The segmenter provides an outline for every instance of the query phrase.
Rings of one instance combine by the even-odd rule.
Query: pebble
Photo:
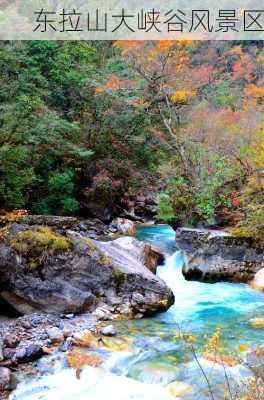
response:
[[[60,329],[56,327],[54,327],[46,329],[46,332],[52,343],[52,344],[56,345],[60,344],[64,341],[64,337],[63,333]]]
[[[107,325],[107,326],[101,329],[100,333],[104,336],[116,336],[117,334],[117,332],[114,326],[112,325]]]
[[[6,336],[4,340],[4,344],[5,346],[10,348],[14,348],[18,345],[19,341],[18,337],[16,335],[10,334]]]

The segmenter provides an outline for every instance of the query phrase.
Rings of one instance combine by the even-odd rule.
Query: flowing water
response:
[[[101,352],[101,356],[105,357],[103,368],[100,372],[90,369],[88,381],[82,377],[75,392],[72,371],[60,371],[55,378],[48,377],[23,388],[14,396],[15,400],[59,399],[66,400],[102,400],[106,399],[125,400],[145,400],[181,398],[187,400],[206,400],[211,398],[208,392],[208,386],[203,374],[204,371],[212,384],[215,400],[226,398],[224,394],[228,382],[236,391],[241,380],[249,375],[249,370],[240,364],[224,367],[220,364],[216,364],[203,357],[206,344],[217,328],[221,328],[221,345],[227,354],[238,354],[242,360],[247,350],[255,348],[263,343],[263,330],[253,328],[250,323],[251,318],[264,317],[264,295],[253,290],[247,285],[226,283],[208,284],[185,281],[181,271],[183,264],[183,254],[175,249],[175,233],[168,225],[158,225],[138,226],[137,238],[161,248],[166,254],[165,264],[158,267],[157,273],[171,288],[175,295],[175,304],[166,312],[153,317],[140,320],[117,322],[118,339],[109,339],[110,353]],[[60,385],[60,378],[69,382],[68,388]],[[169,389],[164,389],[168,384],[173,386]],[[30,389],[29,395],[24,394]],[[102,395],[107,388],[107,394]]]

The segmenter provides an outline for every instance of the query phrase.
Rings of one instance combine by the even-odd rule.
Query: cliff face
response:
[[[190,229],[181,228],[176,231],[176,241],[178,248],[185,251],[186,257],[186,261],[183,270],[183,274],[187,280],[194,280],[212,283],[220,281],[241,282],[245,283],[251,281],[259,270],[264,267],[264,249],[261,245],[248,238],[239,238],[222,231],[214,231]]]
[[[35,311],[42,311],[52,313],[75,313],[92,312],[105,319],[121,316],[131,317],[144,315],[168,309],[174,302],[173,294],[163,281],[154,275],[144,263],[150,256],[150,250],[135,239],[129,238],[125,243],[120,239],[114,241],[104,242],[83,237],[71,231],[64,235],[59,234],[47,227],[22,225],[16,224],[10,231],[8,238],[0,242],[0,286],[1,296],[23,315]]]

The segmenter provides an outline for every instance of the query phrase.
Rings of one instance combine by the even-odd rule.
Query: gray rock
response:
[[[11,371],[7,368],[4,367],[0,367],[0,390],[11,390],[11,384],[12,376]]]
[[[17,349],[14,356],[15,360],[20,363],[29,362],[34,361],[40,358],[43,354],[42,348],[40,344],[38,343],[31,343],[29,342],[28,344],[24,344],[23,347]]]
[[[64,335],[62,331],[59,328],[55,327],[51,327],[46,330],[46,332],[48,336],[51,341],[52,344],[56,345],[61,344],[64,340]]]
[[[174,297],[172,292],[163,281],[153,274],[145,265],[144,244],[132,238],[132,242],[121,240],[106,242],[98,241],[73,235],[69,235],[70,248],[65,252],[47,257],[41,266],[41,278],[38,270],[30,271],[27,257],[20,255],[6,242],[0,242],[0,286],[9,289],[5,291],[5,298],[12,306],[21,310],[33,310],[58,314],[76,314],[96,311],[102,302],[110,306],[104,313],[103,319],[111,319],[114,314],[125,314],[131,317],[139,313],[144,315],[167,310],[174,303]],[[131,300],[134,293],[143,296],[141,304]],[[43,322],[37,316],[29,322],[35,327]],[[37,229],[32,226],[27,229]]]
[[[105,326],[105,327],[101,329],[100,333],[104,336],[116,336],[117,334],[117,332],[114,326],[112,325],[109,325]]]
[[[194,280],[212,283],[220,281],[240,282],[247,283],[251,281],[259,270],[264,267],[264,249],[261,245],[248,238],[241,238],[235,237],[228,233],[221,231],[215,231],[191,229],[185,229],[184,228],[176,230],[176,243],[178,248],[185,251],[185,264],[183,268],[183,274],[187,280]]]

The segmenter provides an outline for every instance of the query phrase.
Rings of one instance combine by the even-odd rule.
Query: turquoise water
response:
[[[119,332],[125,336],[131,336],[136,337],[134,347],[143,359],[132,359],[126,362],[125,372],[127,376],[144,382],[166,384],[173,379],[183,381],[195,387],[195,394],[185,397],[193,400],[207,399],[206,389],[201,372],[194,361],[193,355],[188,344],[185,340],[179,339],[179,331],[194,338],[195,342],[193,345],[198,356],[202,357],[208,337],[211,337],[217,328],[221,328],[221,341],[226,353],[243,359],[245,355],[245,349],[253,349],[262,344],[264,339],[264,330],[252,328],[250,322],[251,318],[264,317],[264,295],[251,289],[248,285],[225,283],[209,284],[186,281],[182,274],[183,254],[175,249],[175,233],[169,226],[163,225],[142,226],[138,227],[137,238],[152,244],[160,248],[167,254],[165,264],[159,267],[157,273],[173,290],[175,297],[175,304],[165,313],[146,319],[119,323]],[[222,399],[219,387],[224,385],[224,375],[217,367],[213,373],[208,365],[212,379],[216,398]],[[241,366],[240,371],[230,367],[230,379],[235,378],[239,379],[246,373]],[[115,371],[119,373],[124,372],[124,365]],[[206,370],[206,360],[203,359],[203,366]]]
[[[175,233],[168,225],[161,225],[145,226],[143,225],[138,227],[137,234],[137,238],[153,244],[159,247],[168,253],[166,264],[158,268],[158,275],[167,282],[172,289],[175,295],[175,303],[167,313],[161,314],[148,321],[152,323],[161,323],[165,330],[172,329],[175,323],[179,324],[184,330],[189,330],[200,336],[211,334],[218,326],[222,327],[227,344],[232,348],[236,348],[239,343],[246,343],[253,345],[263,343],[264,337],[263,330],[252,329],[249,322],[251,318],[260,317],[264,317],[264,294],[258,292],[251,289],[248,285],[227,283],[208,284],[197,282],[189,282],[185,280],[181,272],[183,264],[183,256],[181,252],[176,251],[175,244]]]

